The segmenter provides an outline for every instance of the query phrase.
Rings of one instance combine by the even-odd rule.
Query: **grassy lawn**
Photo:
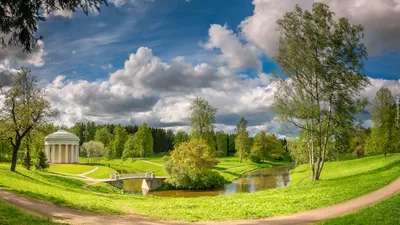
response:
[[[98,166],[98,169],[91,173],[85,175],[88,177],[94,178],[96,179],[100,179],[109,178],[111,173],[113,172],[117,172],[114,169],[106,166]]]
[[[79,174],[87,172],[95,168],[94,167],[94,166],[87,165],[73,164],[51,164],[49,169],[47,170],[50,172],[62,173],[75,174]]]
[[[0,225],[8,225],[12,224],[25,225],[55,225],[60,223],[55,223],[51,221],[51,219],[35,215],[29,214],[7,203],[0,200]]]
[[[387,157],[379,156],[333,163],[327,163],[322,175],[321,180],[313,184],[306,178],[310,174],[302,167],[295,169],[291,176],[294,181],[302,177],[303,181],[285,188],[271,189],[253,193],[243,193],[226,195],[215,197],[183,198],[167,198],[152,196],[131,195],[118,193],[119,191],[104,184],[97,185],[87,190],[82,188],[85,182],[73,179],[50,176],[46,172],[27,171],[21,168],[17,174],[0,168],[0,187],[7,188],[11,191],[26,196],[51,202],[57,205],[108,214],[118,214],[131,211],[147,216],[166,219],[190,221],[222,220],[252,218],[258,218],[289,214],[324,207],[346,201],[375,190],[388,184],[399,177],[400,171],[400,155],[391,155]],[[102,196],[94,193],[90,190],[107,193],[113,196]],[[229,162],[224,165],[230,164],[235,162]]]
[[[372,224],[389,225],[400,224],[400,209],[399,211],[400,203],[400,193],[388,199],[383,201],[372,206],[367,207],[350,214],[340,217],[335,218],[319,223],[321,225],[342,225],[346,224],[359,225]]]

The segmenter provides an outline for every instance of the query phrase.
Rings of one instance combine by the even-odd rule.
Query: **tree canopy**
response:
[[[38,22],[46,19],[45,14],[50,14],[58,10],[66,10],[74,12],[81,8],[86,15],[92,10],[99,11],[102,4],[108,5],[106,0],[22,0],[0,0],[0,41],[3,48],[9,46],[18,46],[22,47],[24,51],[30,53],[35,46],[38,40],[43,37],[35,37],[38,27]]]
[[[191,111],[191,115],[189,119],[191,127],[191,136],[194,138],[200,139],[201,138],[205,138],[205,137],[208,132],[212,132],[214,128],[215,118],[215,114],[217,111],[217,109],[212,107],[204,98],[198,97],[192,102],[192,103],[190,107]]]

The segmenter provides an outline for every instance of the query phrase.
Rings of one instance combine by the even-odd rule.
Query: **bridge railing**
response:
[[[110,174],[110,179],[113,179],[118,180],[122,178],[141,178],[141,177],[146,179],[151,178],[151,179],[155,178],[155,173],[154,171],[150,174],[147,170],[145,174],[133,174],[135,173],[119,174],[118,172],[114,172]]]

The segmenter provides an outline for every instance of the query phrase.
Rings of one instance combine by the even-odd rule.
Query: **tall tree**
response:
[[[109,144],[112,140],[112,135],[108,130],[107,128],[103,127],[104,128],[97,129],[95,135],[95,141],[103,142],[104,146],[108,146]]]
[[[207,133],[213,131],[214,128],[215,116],[217,109],[213,108],[204,98],[198,97],[192,102],[192,103],[190,107],[191,111],[191,115],[189,119],[190,120],[191,128],[191,136],[196,139],[204,139]]]
[[[290,123],[306,132],[308,139],[309,163],[312,176],[312,180],[318,180],[320,176],[326,158],[328,145],[332,142],[334,130],[343,125],[342,120],[351,119],[357,111],[357,95],[370,83],[363,73],[364,61],[367,56],[366,48],[362,42],[364,28],[360,25],[353,25],[345,18],[336,19],[325,3],[314,3],[311,12],[303,10],[297,5],[294,12],[287,12],[277,23],[280,37],[277,56],[274,58],[284,73],[277,75],[277,90],[275,94],[274,110],[283,123]]]
[[[250,152],[251,145],[248,132],[246,127],[247,125],[247,121],[246,121],[243,116],[236,127],[236,135],[235,142],[236,154],[239,158],[240,163],[241,163],[243,158],[247,158]]]
[[[18,151],[20,148],[23,138],[37,126],[45,121],[50,117],[54,115],[54,111],[52,111],[51,106],[47,99],[45,98],[42,90],[37,87],[37,78],[31,74],[29,70],[22,68],[13,78],[13,84],[11,88],[3,92],[5,98],[3,106],[0,109],[0,122],[2,127],[0,136],[9,140],[13,148],[11,171],[15,171],[17,161]]]
[[[53,1],[45,0],[28,0],[20,1],[0,0],[0,33],[2,33],[0,40],[2,47],[12,46],[14,45],[22,47],[24,51],[29,52],[33,49],[37,41],[40,37],[35,37],[37,30],[39,21],[45,21],[44,13],[50,14],[58,10],[64,10],[74,12],[81,8],[86,15],[93,10],[100,11],[100,5],[107,4],[107,0],[51,0]]]
[[[122,126],[118,125],[119,126],[116,126],[114,130],[115,134],[113,142],[113,149],[112,147],[113,152],[112,157],[115,158],[121,158],[124,148],[125,142],[127,141],[128,137],[128,135],[126,131]]]
[[[133,161],[133,158],[139,155],[137,151],[135,151],[134,135],[130,135],[127,141],[125,142],[124,149],[122,157],[123,160],[126,160],[128,158],[132,158]]]
[[[227,156],[228,148],[228,138],[227,134],[226,134],[222,131],[218,131],[216,134],[217,149],[217,153],[218,157],[225,157]]]
[[[256,155],[259,159],[264,160],[268,158],[267,140],[267,136],[265,131],[261,131],[254,137],[253,146],[252,144],[251,153],[252,155]]]
[[[373,126],[371,134],[367,144],[368,148],[366,153],[370,155],[376,153],[383,153],[385,157],[388,151],[393,151],[395,136],[395,132],[396,128],[395,123],[395,119],[396,113],[395,108],[394,99],[390,90],[386,87],[382,87],[376,94],[376,95],[372,102],[371,113],[373,124]]]
[[[152,153],[153,155],[153,138],[151,132],[146,123],[142,123],[144,124],[138,128],[140,129],[134,135],[134,145],[135,151],[137,151],[140,157],[151,156]]]
[[[236,134],[229,134],[228,137],[228,153],[231,154],[235,153],[236,151],[235,144]]]

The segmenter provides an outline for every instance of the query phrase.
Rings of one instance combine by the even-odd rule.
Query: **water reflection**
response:
[[[267,189],[275,188],[280,187],[284,187],[290,184],[290,172],[291,167],[278,167],[274,168],[259,169],[245,174],[242,177],[227,185],[223,188],[219,190],[204,190],[200,191],[186,190],[179,190],[157,191],[147,193],[156,196],[173,197],[189,197],[212,196],[245,192],[249,193]],[[123,183],[124,190],[128,191],[129,193],[140,194],[142,193],[141,186],[142,180],[128,180]]]

